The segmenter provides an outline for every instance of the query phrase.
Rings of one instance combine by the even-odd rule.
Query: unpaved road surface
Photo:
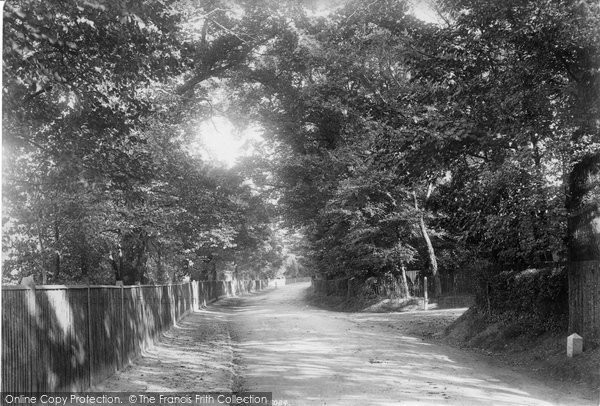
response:
[[[410,334],[426,318],[437,317],[435,312],[393,313],[339,313],[308,306],[304,300],[309,283],[281,287],[245,297],[224,299],[211,306],[208,310],[190,315],[160,344],[147,356],[128,369],[107,381],[109,390],[201,391],[222,389],[271,392],[278,405],[438,405],[599,405],[598,400],[580,390],[569,389],[568,385],[551,385],[500,365],[483,356],[432,343]],[[441,313],[438,317],[449,317]]]
[[[120,371],[92,389],[96,391],[131,392],[230,392],[235,382],[235,375],[233,347],[229,331],[229,315],[220,310],[209,309],[192,313],[182,319],[178,324],[163,335],[160,342],[143,352],[142,356],[124,370]]]

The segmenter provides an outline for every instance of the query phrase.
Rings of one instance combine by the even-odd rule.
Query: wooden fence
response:
[[[305,277],[287,278],[286,276],[285,281],[285,285],[293,284],[298,283],[310,282],[311,281],[311,277],[309,276],[310,277]]]
[[[323,279],[314,279],[312,282],[314,292],[321,295],[332,296],[342,296],[349,297],[372,294],[385,297],[394,297],[403,295],[398,289],[400,286],[389,278],[382,277],[369,284],[358,280],[345,278],[325,280]],[[456,274],[440,274],[440,279],[442,290],[442,296],[473,296],[476,288],[475,284],[470,275]],[[424,297],[424,278],[419,273],[419,271],[406,271],[409,288],[409,292],[412,297]],[[429,298],[434,298],[434,287],[430,277],[427,287]]]
[[[312,284],[313,292],[319,295],[330,296],[350,296],[349,290],[348,286],[351,280],[347,278],[341,278],[339,279],[313,279]]]
[[[20,286],[2,286],[2,390],[6,392],[32,392],[73,391],[84,390],[102,381],[124,367],[187,313],[216,300],[222,296],[231,296],[261,290],[269,284],[265,281],[227,281],[193,282],[178,284],[154,286],[40,286],[33,289]]]

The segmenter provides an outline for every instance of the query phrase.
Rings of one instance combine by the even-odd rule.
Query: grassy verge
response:
[[[440,339],[444,342],[454,346],[480,351],[508,364],[530,372],[535,375],[564,382],[571,382],[586,386],[589,391],[597,392],[600,386],[600,348],[586,348],[583,354],[572,358],[566,357],[566,331],[562,329],[548,331],[538,324],[525,318],[509,318],[498,320],[490,320],[483,314],[472,308],[445,329]]]

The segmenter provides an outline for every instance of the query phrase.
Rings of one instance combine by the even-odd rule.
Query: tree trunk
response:
[[[41,272],[42,270],[42,285],[46,285],[47,283],[47,276],[46,261],[44,258],[45,252],[45,248],[43,242],[39,220],[38,221],[37,225],[38,235],[38,242],[39,250],[41,255],[42,267]]]
[[[405,298],[410,298],[410,293],[407,280],[406,272],[406,268],[403,264],[401,267],[401,280],[403,293]]]
[[[120,260],[120,271],[122,279],[124,285],[134,285],[138,283],[142,283],[146,281],[145,271],[147,260],[147,252],[149,236],[142,228],[124,233],[121,239]]]
[[[216,258],[209,254],[207,259],[208,259],[205,263],[203,267],[202,274],[203,274],[202,279],[205,280],[217,280]]]
[[[236,280],[236,281],[240,279],[239,276],[239,266],[237,262],[234,262],[234,270],[233,275],[232,275],[234,280]]]
[[[156,259],[157,266],[158,280],[162,280],[162,279],[164,276],[164,268],[162,258],[162,253],[160,247],[157,251],[157,261]]]
[[[54,281],[58,281],[61,269],[61,260],[60,253],[58,249],[58,247],[60,235],[58,222],[55,221],[54,225],[55,249],[55,264],[54,277]]]
[[[109,258],[115,275],[115,281],[123,283],[123,274],[124,276],[123,267],[123,250],[120,244],[118,247],[118,253],[115,253],[111,250],[109,254]],[[115,258],[115,254],[118,255],[118,258]]]
[[[433,278],[434,286],[434,296],[437,297],[441,295],[441,283],[438,272],[438,268],[437,261],[434,248],[429,237],[425,223],[423,213],[419,213],[419,227],[424,241],[427,248],[427,257],[429,269]],[[418,207],[416,194],[414,191],[413,193],[415,210],[419,210]],[[432,185],[430,184],[428,188],[427,199],[431,193]]]
[[[209,276],[210,280],[216,281],[217,279],[217,270],[216,261],[217,260],[213,259],[210,264],[209,271]]]
[[[441,282],[439,277],[438,268],[435,252],[427,231],[424,220],[423,215],[421,215],[419,220],[419,224],[422,235],[427,247],[429,267],[434,281],[434,296],[437,297],[441,295]]]
[[[588,156],[574,166],[569,176],[569,192],[566,206],[569,213],[567,243],[570,262],[576,262],[600,259],[600,231],[597,226],[600,215],[599,209],[592,196],[593,189],[600,181],[600,156]]]
[[[569,332],[575,332],[583,336],[585,342],[600,341],[600,324],[593,316],[597,304],[595,299],[600,295],[600,286],[589,282],[596,276],[600,257],[600,208],[598,202],[600,193],[598,189],[600,182],[600,154],[591,151],[585,156],[577,160],[569,173],[566,206],[568,215],[567,226],[567,244],[569,263]],[[584,53],[578,65],[579,75],[574,78],[576,93],[576,102],[574,106],[573,117],[578,128],[573,135],[573,141],[576,146],[585,136],[596,140],[600,134],[597,122],[597,116],[600,112],[597,105],[600,100],[600,75],[595,67],[595,62],[592,57],[593,52]]]

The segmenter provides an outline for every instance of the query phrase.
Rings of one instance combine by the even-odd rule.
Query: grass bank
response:
[[[554,329],[548,330],[534,320],[523,317],[490,318],[475,308],[471,308],[445,329],[443,333],[437,336],[444,342],[453,346],[485,353],[503,362],[536,375],[563,382],[570,382],[586,386],[588,390],[597,393],[600,387],[600,348],[585,348],[583,354],[572,358],[566,357],[566,343],[567,333],[565,329]]]

